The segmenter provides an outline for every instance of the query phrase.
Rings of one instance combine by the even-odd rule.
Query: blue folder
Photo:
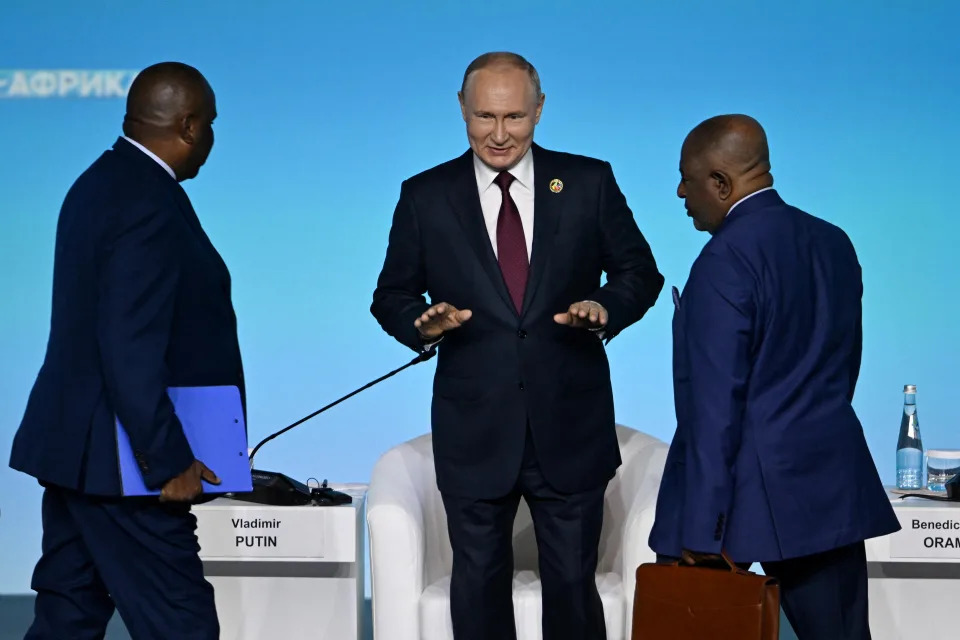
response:
[[[215,485],[202,481],[204,493],[236,493],[253,491],[244,416],[239,389],[235,386],[208,386],[204,387],[170,387],[168,393],[194,456],[215,473],[222,483]],[[159,495],[161,491],[148,489],[145,485],[126,431],[117,419],[118,461],[123,496],[144,496]]]

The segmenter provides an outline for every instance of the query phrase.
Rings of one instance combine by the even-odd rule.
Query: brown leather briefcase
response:
[[[724,553],[727,568],[710,568],[699,566],[689,566],[684,562],[668,564],[643,564],[637,569],[633,617],[632,640],[777,640],[779,636],[780,592],[777,579],[738,569]]]

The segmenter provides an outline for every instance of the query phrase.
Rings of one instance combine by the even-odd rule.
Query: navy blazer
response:
[[[387,333],[416,351],[423,348],[413,321],[429,307],[424,292],[434,303],[445,302],[474,313],[463,326],[446,334],[439,347],[433,390],[432,429],[438,487],[447,494],[476,498],[500,497],[511,490],[519,473],[529,424],[542,473],[556,491],[573,492],[594,488],[611,478],[620,462],[609,368],[603,342],[591,331],[558,325],[552,318],[577,301],[594,300],[608,309],[607,341],[641,318],[657,299],[664,281],[607,162],[534,147],[534,227],[530,269],[521,314],[516,311],[504,282],[484,222],[471,151],[404,182],[394,216],[385,260],[370,310]],[[549,184],[554,177],[563,181],[562,191],[552,192]]]
[[[813,554],[898,531],[899,525],[866,444],[862,427],[851,405],[861,362],[861,268],[850,240],[840,228],[785,204],[775,190],[758,192],[736,206],[696,259],[674,315],[674,376],[677,428],[666,463],[649,546],[658,553],[679,557],[681,549],[717,553],[723,547],[735,561],[773,561]]]
[[[157,488],[187,468],[194,459],[165,389],[170,386],[238,385],[244,398],[243,376],[228,269],[205,234],[184,190],[159,164],[122,137],[75,181],[61,208],[56,235],[51,322],[47,352],[13,443],[10,466],[49,484],[98,495],[120,495],[115,416],[125,425],[147,486]]]

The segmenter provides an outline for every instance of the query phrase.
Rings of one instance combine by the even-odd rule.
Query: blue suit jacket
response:
[[[59,217],[56,236],[51,323],[46,354],[12,447],[10,466],[35,477],[42,482],[91,494],[120,495],[115,419],[117,415],[127,429],[147,485],[156,488],[188,467],[194,458],[166,392],[167,386],[238,385],[243,398],[243,375],[228,270],[204,232],[184,190],[159,164],[122,138],[79,177],[66,196]]]
[[[841,229],[784,203],[775,190],[755,194],[738,205],[706,245],[694,264],[674,316],[674,377],[677,430],[668,455],[649,546],[658,553],[679,556],[682,549],[718,553],[722,547],[736,561],[772,561],[814,554],[899,530],[899,526],[869,452],[859,421],[851,405],[861,360],[861,269],[852,243]]]

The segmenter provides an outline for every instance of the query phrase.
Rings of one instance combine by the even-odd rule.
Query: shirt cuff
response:
[[[594,333],[601,340],[605,340],[605,331],[606,327],[592,327],[587,329]],[[606,311],[606,309],[603,305],[598,302],[591,300],[586,300],[585,302],[598,305]]]
[[[439,336],[437,339],[427,342],[428,339],[420,335],[420,337],[422,344],[422,351],[428,351],[432,349],[443,340],[443,335]]]

